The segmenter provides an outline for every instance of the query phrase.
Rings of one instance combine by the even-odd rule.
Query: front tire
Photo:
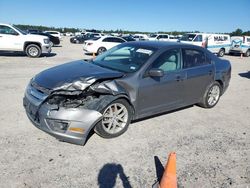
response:
[[[119,136],[125,132],[127,130],[131,120],[132,114],[131,106],[130,106],[126,100],[122,99],[117,99],[111,103],[105,108],[102,111],[103,116],[100,122],[98,122],[94,129],[97,134],[104,138],[113,138]]]
[[[104,47],[100,47],[97,52],[98,55],[103,53],[108,50]]]
[[[225,53],[225,50],[224,49],[220,49],[218,53],[219,58],[220,57],[223,57]]]
[[[35,44],[31,44],[27,46],[25,51],[26,51],[27,56],[34,58],[39,57],[41,54],[41,50],[39,46]]]
[[[205,108],[211,108],[215,106],[218,102],[220,98],[221,94],[221,85],[217,82],[215,82],[211,84],[206,91],[204,95],[201,103],[199,103],[199,105]]]

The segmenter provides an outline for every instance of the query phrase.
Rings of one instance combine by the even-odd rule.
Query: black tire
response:
[[[244,53],[245,57],[249,57],[250,55],[250,50],[247,50],[245,54]]]
[[[25,50],[25,51],[27,55],[28,56],[34,58],[40,57],[41,53],[41,49],[38,45],[34,44],[31,44],[27,46]]]
[[[108,50],[104,47],[100,47],[97,52],[98,55],[103,53]]]
[[[224,49],[220,49],[218,53],[218,57],[223,57],[225,53],[225,50]]]
[[[132,114],[132,109],[128,102],[126,100],[122,99],[118,99],[112,102],[104,108],[101,112],[103,115],[103,117],[96,125],[94,129],[95,132],[99,135],[104,138],[112,138],[117,137],[124,133],[127,130],[131,120]],[[115,125],[116,128],[117,126],[118,132],[110,133],[112,128],[117,129],[115,128],[114,128],[114,118],[117,123],[118,122],[116,118],[115,117],[119,115],[119,114],[114,115],[113,113],[115,113],[113,107],[112,109],[113,105],[115,105],[118,104],[126,108],[127,112],[127,121],[125,122],[121,121],[120,123],[124,123],[124,125],[122,127],[118,126]],[[112,110],[112,114],[111,116],[107,117],[104,116],[105,114],[108,110]],[[104,122],[108,120],[109,122],[111,118],[112,123],[107,125],[109,126],[107,127]],[[109,132],[106,130],[109,129]],[[116,107],[117,109],[119,108],[117,107]],[[122,112],[123,114],[123,111]],[[109,127],[111,128],[108,128]]]
[[[218,102],[220,98],[222,90],[221,85],[216,81],[210,85],[207,89],[202,99],[202,100],[198,105],[204,108],[211,108],[215,106]],[[215,98],[215,96],[211,97],[213,88],[218,89],[218,93],[217,94]],[[208,101],[212,99],[211,98],[214,98],[214,100],[211,104],[211,101]]]

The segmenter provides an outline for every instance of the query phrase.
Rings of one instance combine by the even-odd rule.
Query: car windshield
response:
[[[92,61],[92,63],[102,67],[122,72],[126,73],[130,73],[135,72],[141,68],[147,61],[152,55],[155,51],[157,49],[146,47],[141,47],[135,46],[131,44],[127,44],[125,45],[120,45],[115,47],[96,57],[97,58]]]
[[[24,31],[18,28],[13,25],[11,26],[14,28],[24,35],[28,34]]]
[[[180,41],[193,41],[194,37],[195,39],[196,34],[184,34],[180,39]]]

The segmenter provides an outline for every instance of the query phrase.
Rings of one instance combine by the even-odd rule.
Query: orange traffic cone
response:
[[[165,167],[164,173],[161,180],[160,185],[159,187],[162,188],[177,188],[177,184],[176,167],[176,153],[173,152],[169,154],[168,162],[167,163]]]
[[[93,59],[95,59],[96,55],[95,57],[95,53],[92,54]]]

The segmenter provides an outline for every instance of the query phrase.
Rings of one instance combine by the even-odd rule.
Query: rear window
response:
[[[58,34],[58,32],[48,32],[46,33],[54,34]]]

